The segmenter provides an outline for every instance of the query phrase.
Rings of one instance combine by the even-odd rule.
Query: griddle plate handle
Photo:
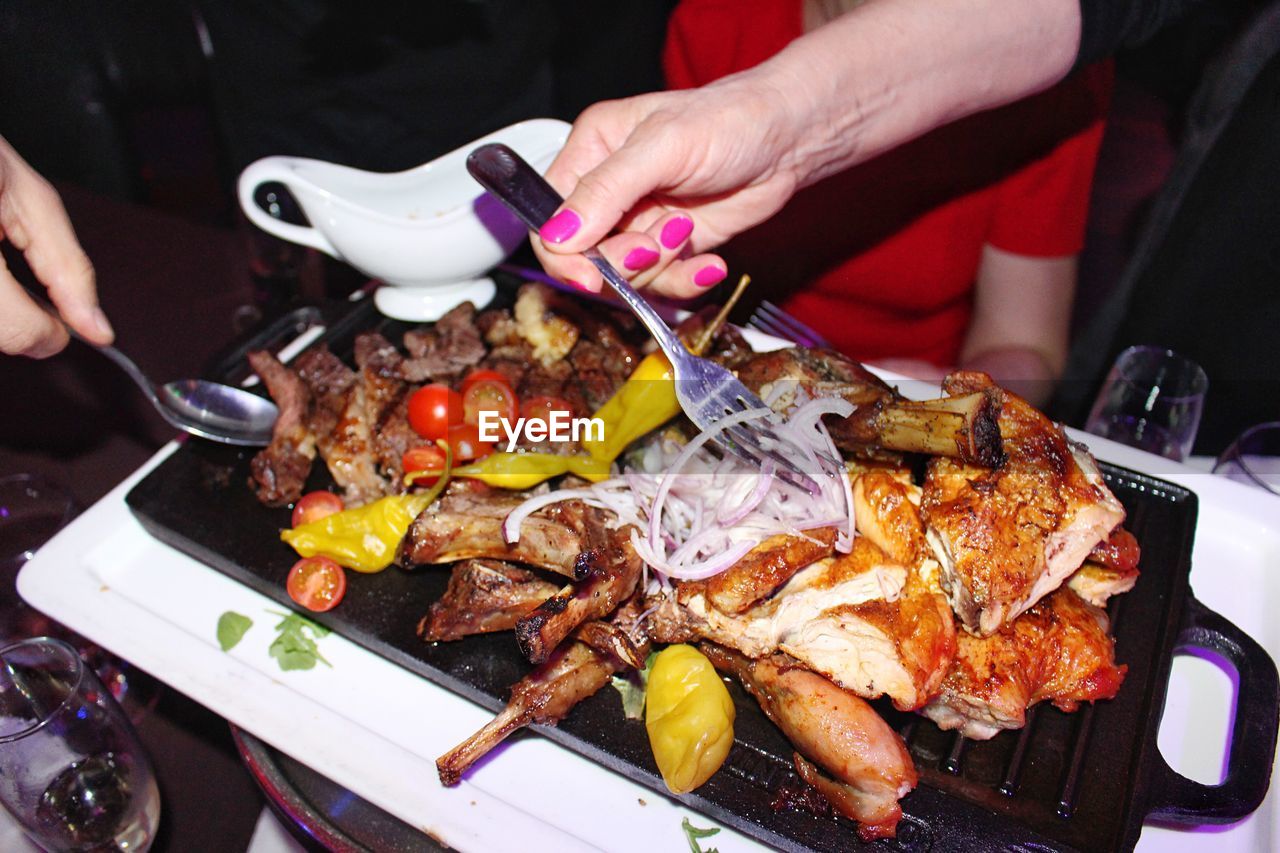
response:
[[[1189,596],[1175,651],[1202,649],[1216,652],[1232,663],[1238,674],[1238,690],[1226,778],[1219,786],[1197,783],[1173,771],[1157,752],[1149,818],[1182,824],[1229,823],[1249,815],[1261,804],[1267,792],[1277,744],[1277,729],[1280,724],[1280,681],[1275,663],[1261,646],[1231,622]]]

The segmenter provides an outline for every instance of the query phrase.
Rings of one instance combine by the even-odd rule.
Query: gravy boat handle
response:
[[[313,227],[293,224],[271,216],[256,203],[254,196],[256,190],[262,183],[277,182],[283,184],[298,196],[298,178],[294,169],[295,158],[280,156],[272,156],[258,160],[246,167],[240,175],[237,184],[238,197],[241,208],[252,223],[262,230],[287,241],[317,249],[341,260],[341,255],[325,236]]]

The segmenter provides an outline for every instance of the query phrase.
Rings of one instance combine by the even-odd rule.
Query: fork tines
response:
[[[749,320],[747,325],[769,335],[791,341],[801,346],[812,348],[829,348],[830,344],[820,333],[771,302],[766,300],[761,302],[757,309]]]

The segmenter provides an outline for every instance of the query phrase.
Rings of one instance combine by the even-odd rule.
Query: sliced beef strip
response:
[[[411,331],[405,334],[404,344],[411,357],[403,360],[400,366],[401,378],[411,382],[452,381],[484,359],[487,351],[476,323],[475,305],[468,301],[460,304],[445,314],[429,329]]]
[[[269,506],[283,506],[296,501],[301,495],[315,456],[315,439],[306,426],[312,395],[303,379],[267,351],[252,351],[248,356],[251,367],[262,380],[280,412],[274,425],[270,443],[250,461],[251,484],[261,502]]]

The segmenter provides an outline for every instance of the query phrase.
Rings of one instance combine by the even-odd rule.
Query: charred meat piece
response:
[[[700,584],[681,584],[674,595],[657,599],[649,628],[654,639],[664,642],[688,642],[691,637],[703,638],[735,649],[750,657],[762,657],[781,650],[843,687],[869,699],[887,694],[898,708],[909,711],[927,703],[949,668],[955,649],[955,630],[949,606],[936,585],[937,564],[930,559],[921,567],[908,567],[895,563],[865,536],[855,538],[852,553],[820,561],[800,571],[772,597],[738,615],[725,614],[707,603]]]
[[[1002,397],[999,425],[1008,459],[1000,469],[983,469],[954,459],[936,458],[929,463],[922,506],[930,544],[943,568],[942,581],[956,613],[971,632],[989,636],[1059,586],[1125,517],[1123,507],[1107,488],[1092,457],[1083,446],[1070,442],[1059,427],[1015,394],[997,389]],[[985,374],[961,371],[948,376],[943,388],[955,396],[997,388]]]
[[[532,571],[499,560],[471,559],[462,561],[454,565],[445,594],[431,605],[428,614],[419,622],[418,633],[424,641],[451,641],[472,635],[513,629],[519,619],[557,591],[556,585],[544,580]]]
[[[422,442],[407,422],[407,400],[410,387],[401,377],[403,356],[386,338],[377,333],[365,333],[356,337],[354,346],[355,360],[360,372],[360,379],[366,386],[365,399],[366,417],[370,427],[373,454],[379,471],[387,480],[387,490],[393,493],[404,492],[402,456],[409,448]]]
[[[280,412],[273,427],[271,442],[250,461],[251,484],[261,502],[268,506],[285,506],[300,498],[315,456],[315,438],[307,427],[307,418],[311,402],[311,394],[305,382],[269,352],[260,350],[248,354],[250,365],[263,382]]]
[[[609,683],[611,676],[627,666],[624,662],[583,642],[571,641],[558,648],[547,660],[514,686],[507,706],[485,727],[436,761],[441,783],[447,786],[456,785],[468,768],[512,733],[529,724],[554,725],[578,703]],[[623,632],[635,650],[636,656],[643,661],[649,650],[649,642],[642,630],[637,611],[639,601],[633,600],[618,608],[609,623]]]
[[[904,742],[866,702],[782,654],[753,661],[737,653],[711,644],[702,644],[703,651],[717,668],[732,674],[758,702],[768,717],[780,728],[802,756],[835,777],[828,785],[808,762],[796,761],[801,777],[827,795],[837,810],[858,822],[863,840],[893,836],[902,813],[898,800],[916,787],[917,774]]]
[[[585,549],[579,557],[579,570],[586,575],[584,579],[565,587],[520,620],[516,628],[516,639],[525,658],[536,664],[546,661],[555,648],[580,625],[588,621],[602,619],[615,610],[621,602],[631,597],[637,587],[643,565],[631,542],[629,527],[611,530],[607,528],[603,511],[585,507]]]
[[[455,482],[450,485],[443,496],[415,519],[399,549],[398,561],[403,565],[446,563],[479,557],[524,563],[574,578],[585,578],[587,569],[578,559],[584,548],[584,512],[587,508],[580,501],[566,501],[542,509],[525,519],[518,543],[507,543],[501,528],[507,515],[526,500],[527,495],[490,489],[476,482]]]
[[[1114,662],[1114,640],[1108,634],[1109,622],[1104,611],[1089,604],[1069,589],[1059,589],[993,636],[975,637],[961,632],[956,657],[937,698],[921,712],[944,729],[960,729],[967,738],[988,739],[1002,730],[1023,727],[1027,708],[1045,699],[1064,711],[1074,711],[1080,702],[1114,698],[1128,669]]]
[[[1095,546],[1088,557],[1089,561],[1114,569],[1121,573],[1136,573],[1141,554],[1140,546],[1132,533],[1121,526],[1114,529],[1107,539]]]
[[[777,391],[775,387],[779,382],[803,388],[814,397],[839,397],[853,403],[856,409],[844,420],[828,417],[825,422],[837,447],[861,458],[895,460],[898,453],[913,452],[959,458],[987,468],[1002,464],[1001,434],[995,423],[999,413],[999,395],[989,389],[977,389],[972,393],[923,402],[908,401],[863,366],[834,351],[805,349],[796,347],[760,354],[746,360],[738,367],[739,379],[767,400],[776,391],[775,407],[783,410],[794,404],[796,390]]]
[[[835,528],[822,528],[806,532],[805,536],[778,534],[765,539],[735,564],[706,582],[706,597],[711,604],[724,613],[736,614],[744,611],[772,593],[801,569],[833,554],[836,532]]]
[[[399,365],[400,377],[409,382],[446,381],[452,380],[480,362],[486,356],[486,350],[475,322],[477,310],[470,301],[461,303],[442,316],[430,329],[414,330],[405,334],[404,343],[410,356]]]
[[[366,400],[368,391],[366,382],[324,347],[307,351],[298,360],[298,372],[311,390],[313,400],[308,425],[317,442],[318,449],[336,483],[344,490],[344,503],[353,507],[385,495],[389,485],[378,473]]]

